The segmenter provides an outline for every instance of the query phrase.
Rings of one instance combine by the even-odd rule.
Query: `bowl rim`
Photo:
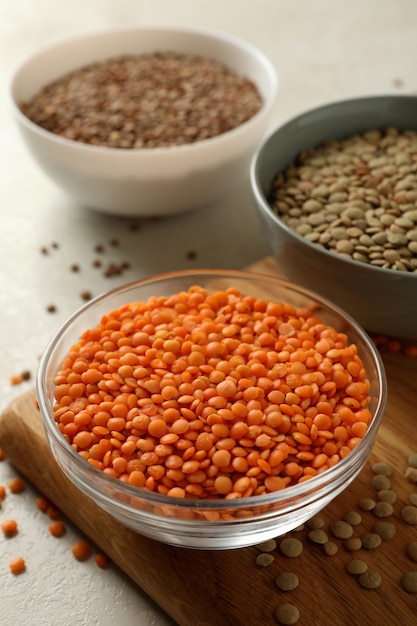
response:
[[[359,270],[368,270],[375,273],[376,277],[380,275],[395,277],[399,280],[405,280],[409,278],[417,281],[417,272],[410,272],[393,270],[357,261],[332,251],[308,240],[286,224],[273,210],[269,203],[259,180],[261,172],[259,162],[268,146],[279,134],[288,130],[294,123],[303,121],[319,112],[334,110],[341,106],[346,106],[374,101],[376,103],[393,99],[415,101],[417,114],[417,95],[407,94],[377,94],[368,96],[336,100],[308,109],[287,120],[273,129],[261,142],[255,151],[251,159],[249,175],[252,189],[257,205],[280,227],[292,238],[304,245],[313,252],[323,254],[331,260],[335,259],[347,267],[352,265]],[[276,175],[285,170],[276,170]],[[321,140],[323,141],[330,138],[326,137]]]
[[[323,485],[330,484],[353,459],[360,459],[363,450],[372,445],[378,431],[385,409],[387,397],[387,379],[382,359],[376,347],[364,329],[348,314],[339,307],[320,295],[280,277],[244,270],[197,269],[167,272],[129,282],[104,293],[96,297],[76,310],[53,335],[41,357],[36,376],[36,393],[41,414],[47,434],[74,464],[91,472],[91,481],[96,480],[102,485],[133,497],[141,498],[150,504],[171,506],[178,509],[219,510],[234,508],[243,509],[273,504],[298,498],[306,492],[311,493],[319,492]],[[129,291],[139,286],[155,284],[159,282],[191,276],[199,277],[230,278],[242,279],[247,278],[273,282],[318,302],[349,324],[358,335],[368,350],[375,367],[379,384],[379,392],[373,418],[365,435],[357,445],[343,458],[333,466],[306,481],[266,494],[231,500],[223,499],[178,498],[157,493],[144,488],[135,487],[105,473],[87,462],[67,443],[56,426],[48,406],[48,393],[45,373],[56,344],[74,321],[90,308],[112,296]]]
[[[277,72],[271,60],[262,50],[250,42],[242,38],[224,31],[208,28],[174,25],[160,25],[146,24],[137,26],[123,26],[109,27],[81,32],[59,38],[54,41],[44,44],[25,56],[13,66],[9,74],[7,85],[7,92],[9,103],[9,108],[16,119],[33,133],[40,135],[44,139],[69,147],[96,153],[132,155],[144,154],[149,155],[156,155],[173,153],[179,150],[183,152],[195,150],[199,147],[223,142],[245,129],[249,129],[261,119],[267,116],[271,110],[276,99],[279,89],[279,80]],[[62,137],[44,129],[30,120],[27,116],[23,114],[14,96],[14,86],[19,74],[29,62],[46,53],[51,52],[58,47],[91,38],[102,37],[127,33],[139,33],[144,31],[161,34],[169,32],[196,36],[217,41],[221,41],[250,54],[264,70],[265,74],[268,78],[268,95],[262,97],[262,105],[255,115],[236,127],[220,134],[197,142],[183,144],[175,146],[148,148],[120,148],[101,146],[96,146]]]

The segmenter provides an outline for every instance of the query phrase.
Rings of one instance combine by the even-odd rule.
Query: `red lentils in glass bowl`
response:
[[[11,110],[25,143],[43,171],[61,188],[83,206],[114,214],[148,217],[177,214],[203,206],[217,199],[239,181],[248,169],[251,156],[266,131],[278,89],[278,80],[273,65],[262,52],[247,42],[221,32],[183,27],[143,26],[111,29],[78,35],[42,47],[20,63],[12,72],[9,90]],[[57,80],[61,88],[51,88]]]
[[[376,436],[386,402],[386,379],[380,356],[365,332],[339,308],[315,295],[284,280],[248,272],[201,270],[166,274],[135,282],[100,296],[77,311],[53,337],[42,358],[37,377],[37,395],[51,451],[62,470],[81,491],[120,522],[142,534],[172,545],[203,549],[224,549],[251,545],[286,533],[314,515],[351,483],[365,464]]]

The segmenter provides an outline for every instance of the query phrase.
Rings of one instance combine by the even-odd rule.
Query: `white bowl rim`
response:
[[[71,146],[81,150],[113,154],[136,155],[140,154],[157,155],[163,153],[184,152],[197,149],[202,146],[227,141],[229,137],[257,123],[259,119],[267,115],[274,103],[279,89],[279,79],[275,68],[267,55],[253,44],[241,38],[223,31],[207,28],[198,28],[170,25],[155,25],[148,24],[137,26],[120,26],[103,28],[79,33],[59,38],[52,42],[42,45],[15,64],[9,73],[8,86],[8,92],[9,106],[14,116],[23,124],[32,131],[49,140],[65,146]],[[56,47],[92,37],[137,32],[142,31],[159,33],[170,32],[175,32],[195,35],[222,41],[248,52],[263,66],[268,78],[269,92],[258,112],[245,122],[230,130],[215,136],[197,142],[182,144],[178,146],[147,148],[119,148],[100,146],[95,146],[62,137],[44,129],[33,122],[23,114],[13,95],[13,86],[19,72],[24,68],[26,64],[39,55],[48,52],[52,52]]]
[[[377,94],[361,97],[337,100],[314,107],[302,112],[279,125],[268,134],[255,151],[250,164],[250,178],[252,190],[258,203],[264,212],[268,214],[278,226],[282,227],[287,234],[313,251],[320,252],[331,259],[335,259],[347,266],[353,266],[362,271],[368,270],[376,274],[387,276],[387,271],[391,278],[417,280],[417,272],[398,271],[364,263],[329,250],[310,241],[288,226],[273,210],[260,188],[258,181],[258,162],[267,144],[279,133],[285,130],[294,123],[320,111],[324,111],[337,108],[338,106],[375,100],[375,102],[392,98],[399,99],[415,100],[417,113],[417,96],[410,94]]]
[[[106,484],[116,490],[120,490],[132,496],[141,497],[150,503],[188,509],[213,510],[229,509],[232,507],[245,508],[270,504],[278,504],[280,500],[301,497],[305,491],[310,492],[320,491],[323,476],[328,479],[325,484],[331,484],[333,475],[337,475],[349,460],[358,457],[363,448],[369,446],[368,439],[373,440],[377,433],[385,410],[387,391],[387,379],[382,359],[377,349],[364,329],[347,313],[337,305],[331,302],[324,297],[308,289],[292,283],[285,278],[249,271],[213,269],[194,269],[168,272],[129,282],[104,293],[87,302],[74,312],[52,337],[41,357],[36,375],[36,389],[39,406],[43,419],[44,414],[48,415],[48,432],[63,451],[77,465],[83,465],[102,485]],[[365,436],[349,454],[333,466],[304,482],[296,484],[278,491],[256,496],[250,496],[236,500],[219,499],[179,498],[159,494],[146,489],[133,486],[109,475],[88,463],[65,441],[58,428],[54,429],[47,403],[47,386],[43,375],[56,343],[76,318],[89,308],[113,295],[146,284],[193,275],[198,276],[231,277],[242,278],[250,276],[255,279],[271,281],[311,298],[321,303],[350,324],[355,330],[368,348],[375,364],[380,384],[380,391],[374,415]]]

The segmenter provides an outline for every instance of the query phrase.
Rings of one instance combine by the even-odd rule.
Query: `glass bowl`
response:
[[[379,428],[387,399],[387,386],[384,368],[378,352],[367,335],[355,321],[336,306],[318,296],[283,279],[242,271],[201,270],[169,273],[134,282],[105,294],[86,304],[65,323],[51,340],[42,357],[37,376],[37,396],[51,451],[58,465],[70,480],[99,506],[121,523],[141,534],[171,545],[202,549],[227,549],[253,545],[288,532],[315,515],[352,482],[366,463]],[[370,384],[370,410],[372,417],[365,435],[349,453],[333,466],[305,481],[274,492],[233,499],[219,499],[177,498],[130,485],[93,466],[73,449],[58,429],[53,413],[55,377],[70,349],[79,339],[83,332],[98,325],[103,315],[133,301],[142,302],[153,296],[169,296],[184,291],[195,285],[201,286],[210,292],[234,288],[243,295],[292,305],[297,309],[312,309],[321,322],[346,335],[349,342],[355,344]]]

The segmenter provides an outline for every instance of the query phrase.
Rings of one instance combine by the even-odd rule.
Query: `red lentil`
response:
[[[106,554],[102,552],[98,552],[95,556],[95,561],[96,565],[102,569],[106,568],[109,562],[109,558]]]
[[[2,531],[3,532],[5,536],[10,537],[16,535],[18,531],[18,525],[15,519],[8,519],[8,520],[4,520],[1,525]]]
[[[90,557],[91,553],[91,547],[88,542],[81,540],[75,543],[74,543],[71,549],[74,557],[78,560],[82,561],[86,560]]]
[[[25,484],[22,478],[16,477],[11,480],[8,485],[10,491],[15,494],[21,493],[25,488]]]
[[[65,527],[62,521],[58,520],[54,520],[49,526],[49,530],[52,535],[56,537],[60,537],[64,535],[65,533]]]
[[[294,306],[243,296],[234,288],[212,293],[195,285],[187,292],[130,303],[104,315],[96,327],[86,330],[69,352],[56,377],[54,415],[59,429],[73,448],[90,463],[113,476],[132,484],[176,497],[232,498],[263,494],[306,480],[327,469],[351,451],[365,434],[371,419],[369,408],[369,382],[355,345],[349,344],[346,335],[324,324],[308,310],[297,311]]]
[[[9,566],[10,571],[14,574],[19,574],[24,572],[26,568],[26,564],[24,558],[22,557],[16,557],[10,561]]]

